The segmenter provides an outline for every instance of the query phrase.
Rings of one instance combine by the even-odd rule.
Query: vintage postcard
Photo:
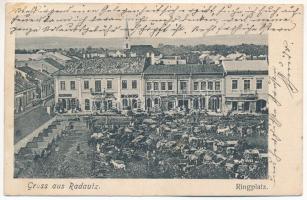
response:
[[[6,195],[124,195],[224,196],[302,195],[302,170],[303,40],[303,5],[281,4],[146,4],[6,3],[5,24],[5,175],[4,189]]]

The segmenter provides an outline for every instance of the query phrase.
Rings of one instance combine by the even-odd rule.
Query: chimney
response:
[[[154,65],[155,63],[155,56],[153,52],[151,53],[151,57],[150,61],[151,65]]]

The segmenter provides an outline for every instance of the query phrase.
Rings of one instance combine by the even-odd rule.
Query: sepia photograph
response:
[[[5,118],[6,190],[9,194],[50,195],[85,195],[242,195],[300,194],[302,185],[302,141],[302,76],[302,25],[303,7],[299,5],[215,4],[104,4],[14,3],[6,4],[6,66],[5,89],[6,113]],[[220,193],[217,188],[224,188]]]
[[[141,40],[130,36],[129,20],[123,20],[125,29],[122,34],[122,38],[105,39],[101,38],[90,39],[62,38],[16,38],[15,61],[15,123],[14,128],[15,156],[14,177],[19,178],[182,178],[205,179],[267,179],[268,163],[268,59],[267,36],[243,36],[207,37],[205,41],[201,38],[164,40],[146,38]]]

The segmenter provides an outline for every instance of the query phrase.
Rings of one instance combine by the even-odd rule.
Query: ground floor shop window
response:
[[[205,98],[201,98],[200,101],[200,103],[201,109],[205,109],[205,102],[206,104]]]
[[[123,99],[122,102],[124,108],[128,106],[128,100],[127,99]]]
[[[111,109],[112,107],[112,100],[108,100],[107,103],[107,109]]]
[[[235,110],[235,112],[238,108],[238,103],[236,102],[232,102],[232,110]]]
[[[133,108],[137,108],[138,106],[137,100],[135,99],[133,99],[132,102],[132,106]]]
[[[194,99],[193,102],[193,108],[195,109],[199,109],[199,101],[198,100],[200,99]]]
[[[152,107],[152,103],[150,98],[149,97],[146,101],[146,104],[148,108],[151,108]]]
[[[266,101],[264,100],[257,100],[256,105],[256,112],[260,112],[264,110],[266,107]]]
[[[178,107],[183,108],[189,108],[189,107],[188,104],[189,106],[189,101],[187,100],[178,100]]]
[[[76,108],[76,100],[75,99],[71,99],[71,108],[74,109]]]
[[[209,102],[209,106],[208,104],[209,110],[214,111],[216,112],[220,107],[220,105],[219,98],[215,96],[211,97],[210,96]]]
[[[168,110],[170,110],[174,108],[174,102],[168,102]]]
[[[100,110],[101,106],[101,102],[100,101],[96,101],[95,104],[96,109],[99,110]]]
[[[85,99],[85,110],[90,110],[90,100],[89,99]]]
[[[159,99],[157,98],[155,98],[154,101],[155,106],[158,105],[159,105]]]
[[[243,107],[243,111],[249,111],[250,107],[250,102],[244,102]]]

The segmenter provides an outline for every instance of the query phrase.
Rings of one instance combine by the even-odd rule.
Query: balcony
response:
[[[178,94],[189,94],[192,93],[188,90],[178,90]]]
[[[257,97],[257,90],[240,90],[240,95],[243,97]]]
[[[173,95],[177,93],[173,90],[150,90],[148,91],[147,89],[145,94],[149,96],[152,95],[163,95],[161,96],[166,95]]]
[[[91,95],[104,98],[106,97],[113,96],[114,92],[107,91],[104,89],[101,90],[103,91],[98,91],[100,92],[94,90],[92,87],[90,90]]]

